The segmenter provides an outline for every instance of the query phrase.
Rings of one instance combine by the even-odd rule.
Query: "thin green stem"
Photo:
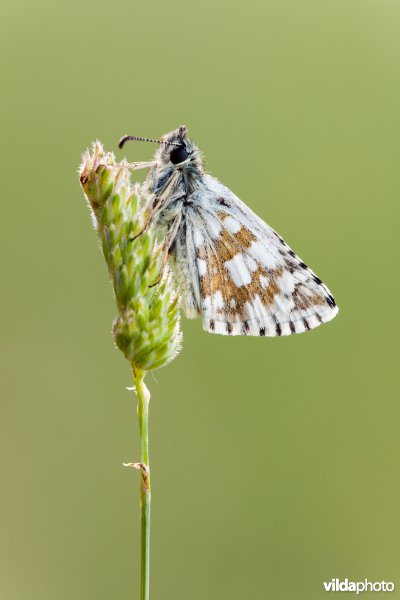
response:
[[[141,585],[140,600],[149,600],[150,549],[150,509],[151,499],[150,476],[148,444],[148,417],[150,394],[144,382],[145,372],[137,369],[132,364],[132,370],[134,382],[138,399],[138,406],[137,410],[138,414],[140,435],[140,445],[141,449],[140,453],[141,471],[140,497],[141,519]]]

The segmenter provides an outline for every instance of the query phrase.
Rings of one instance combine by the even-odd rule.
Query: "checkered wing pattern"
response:
[[[339,311],[329,290],[315,274],[291,249],[279,235],[256,215],[227,188],[210,176],[206,176],[208,187],[207,193],[200,194],[197,204],[196,217],[192,224],[193,243],[202,316],[204,329],[210,332],[231,335],[280,336],[304,332],[332,319]]]

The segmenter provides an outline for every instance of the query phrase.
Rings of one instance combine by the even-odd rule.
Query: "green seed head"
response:
[[[162,247],[157,248],[155,231],[153,225],[142,232],[145,219],[140,186],[131,187],[128,165],[124,161],[117,166],[113,153],[105,153],[101,144],[96,141],[92,153],[85,151],[80,169],[80,182],[91,210],[93,222],[99,236],[113,286],[119,314],[113,325],[114,338],[117,346],[137,370],[148,371],[164,366],[176,356],[180,348],[181,340],[178,305],[180,300],[174,288],[170,272],[166,269],[160,274]]]

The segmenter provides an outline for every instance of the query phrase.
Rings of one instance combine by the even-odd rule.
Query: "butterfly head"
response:
[[[168,188],[170,194],[175,194],[178,190],[184,194],[194,189],[198,184],[199,178],[204,173],[201,158],[201,154],[199,150],[191,141],[187,136],[187,128],[182,125],[177,129],[165,134],[160,141],[160,145],[155,154],[154,159],[154,166],[150,168],[147,180],[149,191],[153,192],[157,197]]]
[[[154,158],[158,167],[162,167],[168,164],[180,168],[191,163],[195,163],[202,167],[200,159],[201,154],[197,147],[187,138],[187,127],[183,125],[165,135],[160,140],[136,136],[126,135],[122,137],[119,143],[119,148],[122,148],[126,142],[131,140],[138,141],[154,142],[160,145],[159,149],[157,150]]]
[[[187,136],[187,127],[183,125],[176,129],[161,137],[160,146],[155,155],[155,160],[158,168],[163,168],[167,165],[172,168],[183,169],[186,167],[192,168],[197,166],[201,168],[200,153],[197,147],[191,142]]]
[[[187,136],[187,127],[183,125],[176,129],[162,136],[160,140],[127,135],[120,139],[119,147],[122,148],[126,141],[132,140],[153,142],[159,144],[159,148],[155,152],[154,160],[150,168],[147,180],[150,191],[154,192],[156,195],[168,185],[172,179],[174,183],[173,187],[176,187],[184,181],[186,187],[193,188],[200,175],[204,174],[200,150],[191,142]]]

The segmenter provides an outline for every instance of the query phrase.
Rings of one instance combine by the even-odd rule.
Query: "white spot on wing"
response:
[[[209,234],[212,239],[216,239],[219,238],[220,234],[222,228],[220,223],[217,219],[213,218],[212,217],[207,224],[207,230]]]
[[[212,310],[211,309],[211,297],[209,296],[207,296],[202,299],[202,306],[203,310],[208,311]]]
[[[197,260],[198,266],[199,275],[202,276],[207,272],[207,265],[206,261],[202,259],[199,259]]]
[[[257,269],[257,265],[256,261],[252,258],[250,256],[246,255],[244,258],[246,265],[249,268],[250,272],[255,272]]]
[[[264,266],[271,269],[276,267],[277,262],[275,256],[268,252],[263,244],[259,241],[253,241],[248,250],[249,254],[256,260],[258,261]]]
[[[225,266],[228,270],[235,285],[239,287],[250,284],[251,282],[251,275],[247,267],[244,259],[242,254],[238,253],[230,260],[225,262]]]
[[[194,228],[193,238],[196,247],[200,247],[204,243],[204,239],[198,228]]]
[[[224,219],[224,225],[229,232],[233,234],[239,232],[241,228],[241,224],[240,223],[230,216],[228,216],[228,217]]]
[[[247,315],[250,320],[254,320],[256,319],[260,320],[264,320],[267,314],[266,308],[257,294],[251,301],[247,301],[245,305]]]
[[[284,271],[280,277],[279,278],[279,286],[283,294],[292,294],[294,290],[295,280],[293,276],[288,271]]]
[[[217,310],[221,310],[224,309],[224,303],[221,291],[217,290],[213,296],[212,300],[213,308]]]

